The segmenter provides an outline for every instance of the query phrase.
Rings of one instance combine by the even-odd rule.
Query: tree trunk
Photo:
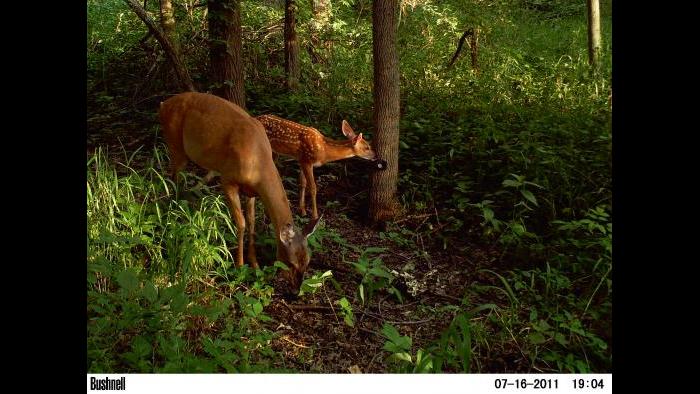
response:
[[[124,0],[127,4],[146,25],[156,38],[162,47],[166,55],[172,64],[182,89],[188,91],[195,91],[194,86],[190,76],[180,59],[178,54],[170,41],[166,36],[163,31],[160,30],[155,23],[146,13],[143,7],[136,0]]]
[[[245,109],[245,97],[242,52],[240,8],[240,0],[208,0],[208,15],[210,55],[210,74],[211,88],[213,93],[232,102]]]
[[[600,15],[600,9],[599,0],[587,0],[588,16],[588,41],[589,63],[595,69],[597,69],[599,65],[599,57],[601,49]]]
[[[373,46],[374,68],[374,112],[373,119],[375,127],[375,132],[373,138],[374,149],[381,158],[387,161],[386,170],[373,172],[370,176],[370,190],[369,213],[370,220],[376,223],[392,220],[398,213],[399,204],[396,199],[397,182],[398,178],[399,122],[400,112],[399,101],[400,95],[398,58],[397,51],[397,32],[398,0],[373,0]]]
[[[299,59],[299,45],[296,33],[296,12],[297,8],[295,0],[285,0],[285,14],[284,37],[285,65],[285,70],[287,81],[287,87],[291,90],[298,89],[300,76]]]
[[[175,30],[175,23],[174,12],[171,0],[160,0],[160,16],[161,26],[163,30],[164,34],[170,41],[172,45],[175,52],[179,55],[180,51],[179,39]]]

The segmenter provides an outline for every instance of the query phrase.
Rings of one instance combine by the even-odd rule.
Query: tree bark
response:
[[[228,100],[245,109],[245,96],[242,55],[240,0],[208,0],[208,13],[210,61],[210,79],[212,92],[217,95]]]
[[[172,45],[175,52],[180,56],[180,49],[179,40],[177,34],[175,30],[175,23],[174,12],[171,0],[160,0],[160,18],[161,26],[163,30],[164,34],[170,41]]]
[[[156,24],[147,14],[143,7],[136,0],[124,0],[132,10],[144,23],[157,39],[174,68],[178,81],[182,89],[188,91],[195,91],[194,86],[190,76],[187,70],[183,64],[177,52],[170,41],[166,36],[163,31],[160,30]]]
[[[374,89],[373,93],[374,105],[373,119],[375,127],[373,142],[374,148],[379,157],[387,161],[386,170],[373,172],[370,176],[370,188],[369,217],[372,222],[377,223],[391,220],[398,214],[399,206],[396,197],[398,174],[399,128],[400,109],[399,102],[400,94],[398,57],[397,52],[397,34],[398,0],[373,0],[373,29]]]
[[[285,15],[284,36],[285,70],[287,82],[287,87],[291,90],[296,90],[299,86],[300,73],[299,60],[299,45],[296,32],[296,12],[297,8],[295,0],[285,0]]]
[[[600,15],[600,9],[599,0],[587,0],[588,16],[588,41],[589,63],[595,69],[597,69],[599,65],[599,57],[601,49]]]

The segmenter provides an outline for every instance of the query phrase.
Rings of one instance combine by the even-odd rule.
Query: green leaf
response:
[[[354,327],[354,318],[351,316],[353,315],[344,315],[343,318],[344,318],[344,322],[350,327]]]
[[[525,227],[521,224],[517,223],[511,226],[511,227],[514,233],[519,236],[523,235],[526,231]]]
[[[326,279],[332,277],[332,271],[329,270],[320,275],[316,274],[310,278],[303,281],[300,287],[299,297],[306,293],[314,293],[322,286]]]
[[[538,319],[537,318],[538,314],[536,309],[531,309],[529,317],[530,321],[534,321]]]
[[[381,268],[377,267],[372,267],[368,272],[373,275],[380,277],[382,277],[388,279],[393,279],[393,275]]]
[[[502,182],[502,185],[508,187],[518,187],[522,184],[519,182],[517,182],[513,180],[507,179]]]
[[[550,324],[546,321],[544,320],[540,320],[538,323],[534,324],[533,323],[533,328],[538,331],[543,332],[551,329],[551,328]]]
[[[381,247],[369,247],[364,250],[363,254],[379,253],[383,252],[387,250],[387,248]]]
[[[286,264],[280,261],[275,261],[273,265],[275,267],[279,268],[283,270],[288,271],[289,269]]]
[[[392,354],[389,358],[391,359],[403,361],[405,361],[409,363],[412,363],[412,358],[410,354],[406,352],[400,352]]]
[[[116,278],[118,283],[125,291],[130,292],[136,289],[138,285],[138,281],[137,276],[133,269],[129,268],[119,273]]]
[[[180,292],[175,295],[172,300],[170,306],[171,306],[171,310],[175,313],[179,313],[183,312],[188,302],[188,298],[187,297],[184,293]]]
[[[261,303],[260,302],[256,302],[252,304],[252,306],[254,315],[257,316],[263,311],[263,307]]]
[[[539,332],[533,332],[528,335],[529,342],[530,341],[533,345],[538,345],[544,343],[546,340],[543,334]]]
[[[356,269],[359,273],[363,275],[367,272],[368,268],[367,266],[362,264],[356,263],[352,262],[354,263],[351,263]]]
[[[556,333],[554,336],[555,341],[562,345],[566,346],[569,342],[568,341],[562,333]]]
[[[382,328],[381,332],[385,337],[393,342],[396,342],[400,337],[400,335],[398,331],[393,325],[386,323],[385,323]]]
[[[521,192],[521,194],[529,201],[536,205],[538,205],[537,201],[535,197],[529,190],[523,189],[519,191]]]
[[[142,291],[144,296],[148,301],[152,303],[156,301],[158,296],[158,292],[156,287],[155,286],[152,282],[147,280],[145,283]]]
[[[483,214],[484,218],[488,221],[492,221],[494,217],[494,211],[489,208],[483,208]]]

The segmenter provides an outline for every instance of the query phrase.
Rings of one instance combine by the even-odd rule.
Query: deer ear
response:
[[[290,246],[293,239],[295,235],[294,226],[290,223],[289,223],[285,226],[283,226],[283,228],[280,232],[279,237],[280,241],[286,246]]]
[[[356,137],[354,130],[352,129],[346,120],[342,120],[342,131],[345,136],[349,139],[352,139]]]
[[[323,215],[320,215],[317,219],[313,220],[313,219],[308,223],[305,225],[302,231],[302,234],[307,238],[315,231],[319,224]]]

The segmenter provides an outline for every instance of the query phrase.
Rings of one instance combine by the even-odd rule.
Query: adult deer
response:
[[[169,150],[171,176],[177,181],[177,174],[184,169],[189,160],[206,169],[220,174],[222,187],[227,198],[238,230],[238,247],[236,263],[239,267],[243,265],[243,248],[246,220],[243,216],[239,193],[248,196],[246,215],[249,228],[248,249],[248,260],[252,267],[258,267],[254,246],[255,232],[255,195],[260,196],[276,232],[277,250],[277,259],[288,265],[287,278],[293,290],[298,289],[310,259],[307,238],[315,229],[319,220],[311,220],[301,232],[294,224],[289,202],[280,177],[272,159],[272,150],[264,129],[261,123],[231,102],[210,94],[187,92],[175,96],[161,103],[159,114],[162,131]]]
[[[385,169],[386,161],[379,159],[369,142],[363,139],[362,133],[356,134],[349,124],[343,119],[341,130],[348,140],[334,140],[326,137],[315,128],[309,127],[272,115],[263,115],[255,118],[264,126],[274,152],[284,155],[295,157],[300,164],[301,168],[299,182],[300,187],[299,200],[301,214],[306,215],[305,198],[306,186],[308,181],[311,198],[312,212],[312,219],[317,219],[318,215],[316,198],[317,188],[312,168],[321,166],[326,163],[353,157],[357,157],[367,160],[373,161],[378,169]]]

